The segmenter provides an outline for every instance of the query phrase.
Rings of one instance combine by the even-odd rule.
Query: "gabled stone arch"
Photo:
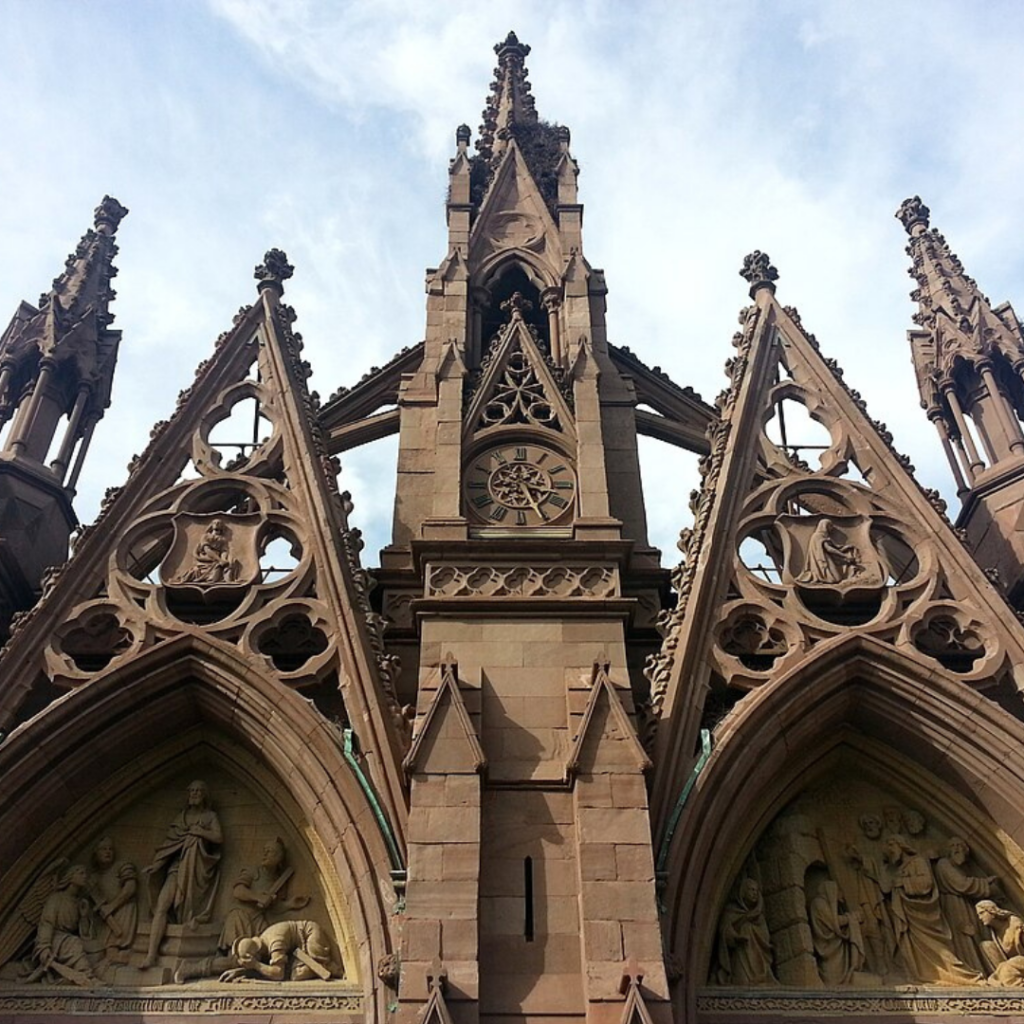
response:
[[[1020,911],[1024,906],[1021,872],[1024,824],[1024,726],[996,704],[950,676],[870,637],[852,636],[823,644],[817,658],[749,694],[715,730],[715,749],[691,791],[674,832],[666,862],[664,899],[666,943],[681,977],[676,996],[680,1020],[701,1020],[696,999],[708,976],[720,914],[735,881],[757,841],[780,812],[802,792],[837,766],[843,756],[863,758],[868,777],[889,780],[889,789],[921,804],[941,808],[944,821],[970,833],[981,863],[1015,865],[1015,877],[1007,879],[1007,897]]]
[[[397,901],[390,874],[394,865],[376,821],[374,808],[345,758],[340,730],[321,716],[309,700],[267,678],[229,646],[192,633],[150,649],[128,665],[113,670],[61,698],[10,735],[0,747],[0,866],[4,879],[4,899],[0,911],[0,930],[5,928],[44,868],[94,831],[108,804],[126,808],[134,796],[190,771],[190,763],[218,764],[267,800],[305,846],[303,856],[316,862],[335,921],[342,916],[338,945],[346,961],[346,978],[361,988],[368,1014],[383,994],[374,994],[378,961],[394,951],[390,925]]]

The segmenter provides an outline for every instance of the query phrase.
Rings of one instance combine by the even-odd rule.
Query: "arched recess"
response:
[[[509,320],[510,311],[503,307],[515,292],[520,292],[530,305],[521,312],[526,323],[535,329],[544,346],[550,351],[549,317],[544,305],[544,295],[561,286],[560,282],[545,263],[527,250],[517,248],[502,251],[483,265],[474,277],[475,293],[479,298],[481,356],[492,340]]]
[[[266,794],[280,816],[288,818],[327,882],[344,916],[345,934],[337,940],[351,957],[345,968],[362,986],[368,1012],[384,1017],[384,991],[375,983],[378,961],[395,950],[389,926],[396,902],[387,847],[374,822],[374,812],[343,756],[341,737],[304,697],[265,677],[230,646],[198,635],[185,635],[150,649],[137,659],[67,694],[13,732],[0,747],[0,873],[5,877],[0,921],[7,922],[45,865],[68,852],[69,837],[90,833],[112,805],[123,805],[168,778],[182,773],[192,758],[223,765],[230,774],[251,779],[253,790]]]
[[[910,798],[928,792],[931,804],[942,803],[947,818],[971,834],[981,862],[1016,863],[1017,879],[1021,878],[1020,850],[1024,847],[1024,726],[1000,707],[940,669],[921,664],[898,649],[871,637],[840,637],[821,646],[817,657],[748,695],[717,728],[713,753],[695,784],[676,827],[667,862],[664,899],[667,948],[674,956],[680,981],[675,994],[678,1020],[698,1021],[697,994],[707,980],[719,916],[729,890],[756,840],[787,804],[836,765],[841,750],[850,750],[865,761],[868,776],[888,779],[893,790]],[[1018,880],[1007,895],[1019,905],[1024,895]],[[932,792],[938,782],[942,795]]]

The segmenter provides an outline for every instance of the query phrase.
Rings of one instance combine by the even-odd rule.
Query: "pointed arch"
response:
[[[541,293],[547,288],[558,287],[561,283],[553,268],[544,260],[536,254],[522,247],[510,247],[499,251],[483,261],[475,271],[475,284],[482,287],[490,288],[513,267],[518,267],[524,272],[534,287]]]
[[[1006,850],[1024,844],[1024,725],[992,701],[950,676],[872,637],[851,634],[822,644],[818,656],[747,695],[721,724],[715,734],[715,750],[691,792],[672,841],[665,880],[666,934],[668,947],[680,958],[682,984],[676,995],[682,1019],[696,1019],[696,996],[707,975],[717,918],[727,890],[756,839],[788,801],[836,765],[840,750],[852,748],[864,761],[867,773],[887,779],[895,789],[913,796],[941,781],[949,816],[964,825],[984,826],[990,837],[978,836],[977,845],[987,856],[1006,859]]]
[[[164,775],[191,749],[212,752],[244,778],[249,771],[258,787],[261,776],[283,795],[274,798],[280,809],[292,807],[310,851],[344,897],[348,947],[356,957],[353,973],[362,983],[368,1009],[375,998],[376,963],[394,950],[388,923],[394,907],[389,851],[374,823],[374,808],[345,761],[341,734],[304,697],[272,680],[229,645],[194,632],[153,647],[127,665],[112,670],[60,698],[8,736],[0,748],[0,866],[5,879],[6,909],[17,904],[41,865],[56,857],[70,835],[87,830],[109,802],[123,800],[138,789],[138,778]]]

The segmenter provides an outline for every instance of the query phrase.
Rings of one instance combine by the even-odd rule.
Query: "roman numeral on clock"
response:
[[[500,522],[504,520],[508,514],[508,510],[505,506],[497,505],[491,512],[489,518],[496,522]]]
[[[485,494],[474,497],[472,500],[474,506],[478,508],[484,508],[493,503],[493,499],[488,494]]]
[[[549,493],[544,500],[558,508],[563,509],[568,506],[568,501],[560,496],[553,493]]]

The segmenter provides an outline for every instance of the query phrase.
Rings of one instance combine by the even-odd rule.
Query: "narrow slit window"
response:
[[[527,942],[533,942],[535,932],[534,909],[534,886],[532,857],[527,856],[524,860],[524,937]]]

